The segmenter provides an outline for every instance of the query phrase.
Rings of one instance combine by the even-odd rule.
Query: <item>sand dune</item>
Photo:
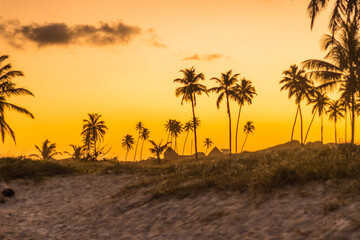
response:
[[[266,195],[254,195],[247,193],[224,192],[213,190],[196,193],[181,199],[174,197],[159,199],[152,199],[146,188],[129,193],[114,195],[120,188],[137,182],[136,177],[128,175],[90,175],[50,178],[40,183],[26,182],[22,180],[13,181],[8,184],[16,191],[16,199],[0,205],[0,239],[34,239],[38,240],[47,239],[360,239],[360,195],[344,196],[330,183],[314,183],[303,186],[290,186]]]

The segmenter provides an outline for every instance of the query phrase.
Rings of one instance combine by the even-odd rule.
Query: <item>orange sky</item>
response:
[[[70,27],[85,24],[99,27],[101,22],[110,24],[119,21],[140,30],[126,41],[100,46],[84,39],[66,44],[40,46],[30,41],[21,41],[22,49],[12,46],[4,37],[0,39],[1,53],[10,55],[14,69],[23,71],[27,77],[14,79],[16,83],[32,91],[37,97],[19,97],[10,101],[25,107],[35,115],[35,120],[8,111],[7,120],[16,133],[17,146],[8,138],[0,149],[1,155],[17,155],[35,153],[34,144],[40,145],[46,138],[56,143],[59,151],[70,151],[69,144],[80,144],[81,139],[82,121],[90,113],[100,113],[110,129],[105,137],[105,144],[112,147],[109,157],[124,158],[125,152],[121,147],[121,140],[127,133],[136,136],[135,125],[138,121],[144,122],[151,132],[150,139],[158,141],[167,137],[163,125],[167,119],[174,118],[183,122],[191,119],[191,104],[180,105],[180,98],[176,98],[174,92],[177,85],[171,81],[181,76],[179,70],[193,66],[206,77],[205,85],[212,87],[211,77],[219,77],[221,73],[231,69],[252,81],[258,93],[252,105],[243,107],[241,129],[247,119],[253,121],[256,129],[254,135],[249,136],[245,149],[252,150],[264,148],[290,140],[290,132],[296,108],[293,100],[288,100],[286,92],[280,92],[279,82],[282,78],[282,72],[292,64],[311,58],[321,58],[326,54],[320,50],[319,43],[321,36],[327,32],[328,13],[324,13],[318,18],[312,32],[306,12],[308,1],[300,0],[185,0],[181,1],[113,0],[0,0],[1,24],[16,19],[18,25],[63,23]],[[201,144],[207,136],[220,148],[228,148],[228,122],[225,103],[217,110],[215,94],[199,97],[196,112],[202,123],[198,133],[200,150],[205,151]],[[310,141],[320,140],[320,119],[316,119],[309,137]],[[333,123],[325,122],[325,142],[335,141]],[[238,105],[231,101],[233,123],[237,120]],[[306,127],[311,119],[309,108],[304,108],[304,121]],[[201,60],[183,60],[198,54]],[[340,137],[343,141],[343,126],[338,126]],[[216,59],[206,60],[206,56],[216,54]],[[180,147],[185,139],[184,133],[179,140]],[[239,142],[243,142],[245,136],[241,133]],[[148,144],[144,148],[148,157]],[[299,139],[299,129],[294,137]]]

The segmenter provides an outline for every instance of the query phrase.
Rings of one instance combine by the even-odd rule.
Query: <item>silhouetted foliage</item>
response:
[[[213,143],[211,139],[210,138],[206,138],[203,143],[204,143],[204,147],[206,147],[206,155],[208,150],[212,145]]]
[[[339,100],[335,100],[337,101],[331,101],[329,105],[329,110],[328,108],[327,112],[329,115],[329,120],[332,121],[332,120],[334,121],[335,131],[335,142],[337,145],[337,135],[336,126],[337,120],[344,117],[344,115],[342,113],[342,108]]]
[[[242,152],[244,147],[247,140],[247,138],[249,134],[254,132],[255,130],[255,128],[252,121],[247,121],[245,125],[244,126],[243,131],[246,135],[243,146],[242,147],[241,152]]]
[[[126,154],[125,161],[126,161],[128,153],[131,149],[133,149],[134,140],[133,136],[128,134],[128,135],[125,136],[122,141],[122,147],[126,150]]]
[[[209,92],[214,92],[219,94],[218,98],[217,99],[216,105],[218,109],[220,108],[220,104],[224,98],[226,98],[227,114],[228,114],[229,122],[229,145],[230,155],[232,151],[231,142],[231,119],[230,104],[229,99],[234,99],[235,100],[237,96],[236,85],[238,81],[237,76],[238,78],[239,74],[236,74],[232,75],[232,70],[227,71],[229,72],[223,73],[222,72],[220,79],[215,77],[211,78],[211,80],[215,80],[217,82],[216,83],[220,86],[209,89]]]
[[[43,143],[41,147],[38,147],[36,144],[35,147],[39,152],[41,154],[31,154],[30,157],[36,157],[40,159],[41,160],[49,160],[53,159],[53,157],[57,155],[61,155],[62,153],[56,151],[56,144],[54,143],[50,144],[50,142],[47,138]]]
[[[198,83],[200,80],[204,80],[205,78],[203,73],[197,74],[195,72],[195,68],[193,67],[189,69],[180,70],[181,73],[183,73],[183,78],[178,78],[173,81],[181,84],[185,86],[180,87],[175,90],[175,94],[177,97],[182,96],[181,105],[184,101],[187,102],[191,102],[192,108],[193,120],[194,126],[195,151],[196,160],[198,160],[197,147],[197,140],[195,120],[194,119],[196,119],[195,113],[196,99],[196,95],[200,95],[204,92],[207,96],[208,95],[207,91],[206,86],[202,85]]]
[[[72,153],[65,151],[65,153],[69,155],[74,159],[75,159],[79,160],[84,158],[85,156],[85,150],[84,146],[75,146],[77,145],[70,144],[71,147],[73,151]]]
[[[153,141],[151,140],[148,141],[152,144],[153,147],[149,149],[151,153],[155,155],[157,159],[158,164],[161,164],[161,160],[160,157],[162,153],[163,155],[163,152],[167,149],[169,142],[163,145],[161,144],[162,142],[161,140],[159,144],[157,144]]]
[[[138,132],[138,140],[136,142],[135,152],[134,157],[134,161],[136,160],[136,156],[138,144],[140,137],[141,131],[143,130],[144,126],[144,125],[140,120],[136,125],[135,130],[139,131]]]
[[[2,55],[0,58],[0,132],[3,143],[5,140],[5,135],[9,133],[16,144],[15,134],[8,124],[5,119],[5,110],[13,110],[19,113],[24,114],[34,119],[34,115],[24,108],[18,106],[8,102],[8,99],[13,96],[17,96],[26,95],[34,96],[32,92],[24,88],[17,88],[15,83],[11,82],[14,77],[24,76],[23,72],[21,71],[12,70],[12,67],[10,63],[3,65],[3,62],[10,57],[6,55]]]
[[[141,132],[140,135],[140,139],[144,140],[142,142],[140,157],[140,160],[142,160],[142,154],[144,142],[149,139],[150,132],[148,128],[143,127]]]

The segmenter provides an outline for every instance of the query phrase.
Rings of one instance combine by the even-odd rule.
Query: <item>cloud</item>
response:
[[[218,59],[224,56],[220,54],[205,54],[201,55],[197,54],[193,54],[195,55],[188,57],[186,57],[182,60],[186,61],[184,60],[198,60],[209,61]]]
[[[82,45],[103,46],[129,43],[133,38],[141,33],[141,28],[137,26],[133,26],[127,25],[120,21],[109,23],[100,22],[98,25],[88,25],[86,24],[69,26],[65,23],[48,23],[42,24],[34,23],[26,25],[22,25],[18,20],[6,20],[0,19],[0,33],[9,44],[16,48],[23,48],[27,42],[35,43],[38,47],[42,47],[52,45]]]
[[[150,35],[150,37],[146,40],[148,44],[149,45],[153,47],[158,47],[167,48],[167,44],[166,46],[163,42],[162,44],[162,39],[159,39],[159,38],[155,32],[155,30],[150,28],[148,31],[148,32]]]

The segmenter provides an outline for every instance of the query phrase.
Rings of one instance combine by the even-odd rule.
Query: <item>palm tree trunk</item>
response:
[[[323,143],[323,113],[321,113],[321,143]]]
[[[126,154],[125,161],[127,160],[128,150],[127,150]]]
[[[240,104],[238,116],[236,128],[236,133],[235,142],[236,154],[237,152],[237,148],[238,134],[238,129],[240,117],[242,105]]]
[[[334,122],[335,128],[335,144],[337,144],[337,137],[336,124],[336,118]]]
[[[170,132],[170,130],[168,133],[167,142],[169,142]]]
[[[291,142],[293,140],[293,136],[296,123],[298,114],[299,108],[297,108],[296,114],[293,126],[291,136]]]
[[[244,147],[247,140],[248,134],[246,134],[246,137],[243,144],[241,151],[242,152]]]
[[[191,95],[192,110],[193,116],[194,132],[195,148],[195,155],[197,162],[198,160],[197,147],[197,143],[196,128],[196,121],[194,108],[195,108],[194,104],[193,95]]]
[[[355,105],[354,94],[352,94],[352,98],[351,100],[352,104],[351,108],[352,113],[350,114],[352,114],[351,123],[351,144],[354,144],[355,132]]]
[[[145,140],[144,138],[143,140],[141,148],[140,159],[141,161],[142,159],[142,155],[143,147]]]
[[[140,131],[139,129],[138,139],[136,143],[136,145],[134,157],[134,162],[136,160],[136,156],[138,144],[140,135]]]
[[[193,143],[193,139],[191,139],[191,153],[190,153],[192,156],[192,151]]]
[[[184,155],[185,145],[186,147],[186,142],[188,137],[189,131],[187,131],[186,139],[185,140],[183,148],[182,155]]]
[[[345,138],[344,143],[348,142],[347,141],[347,109],[345,105]]]
[[[310,128],[313,122],[314,118],[316,114],[316,110],[313,115],[312,119],[309,126],[305,136],[304,144],[306,144],[306,142]]]
[[[300,104],[299,102],[299,111],[300,115],[301,127],[301,144],[303,144],[303,121],[301,109]]]
[[[227,99],[227,111],[229,119],[229,153],[231,156],[231,116],[230,111],[229,100],[228,95],[226,95]]]

